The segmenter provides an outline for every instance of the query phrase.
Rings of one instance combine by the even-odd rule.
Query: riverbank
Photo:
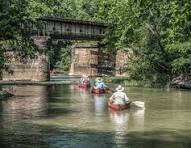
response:
[[[189,79],[173,79],[172,82],[169,82],[165,85],[157,83],[153,83],[149,81],[143,81],[131,80],[127,77],[105,77],[104,79],[106,83],[119,84],[120,84],[127,87],[141,87],[158,88],[162,88],[166,87],[182,89],[191,89],[191,80]]]
[[[104,80],[106,83],[120,84],[124,86],[131,87],[154,87],[152,83],[148,81],[143,81],[131,80],[127,77],[105,77]],[[156,85],[155,87],[160,87]]]
[[[187,89],[191,89],[191,76],[189,75],[180,75],[180,76],[173,79],[171,83],[171,86],[176,88]]]
[[[174,80],[170,83],[166,84],[167,85],[157,83],[153,83],[149,81],[142,81],[132,80],[127,77],[114,77],[106,76],[108,77],[103,77],[105,83],[108,84],[120,84],[127,87],[140,87],[157,88],[161,88],[168,87],[184,89],[191,89],[191,79],[190,81],[186,79],[185,80],[179,79]],[[76,76],[56,75],[51,77],[50,81],[0,81],[0,85],[51,85],[74,84],[78,84],[79,82],[80,76]],[[95,79],[97,77],[92,77],[92,79]]]

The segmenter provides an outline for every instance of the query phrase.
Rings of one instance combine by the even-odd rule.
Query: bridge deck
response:
[[[55,39],[83,39],[98,40],[102,38],[104,33],[104,30],[106,26],[102,23],[93,22],[87,21],[73,20],[55,17],[42,17],[40,20],[42,21],[42,25],[43,26],[37,27],[34,25],[33,24],[31,35],[34,36],[48,36]]]

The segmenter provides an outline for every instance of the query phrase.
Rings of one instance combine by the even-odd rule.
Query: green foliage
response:
[[[63,71],[68,71],[70,66],[71,57],[71,53],[72,43],[71,41],[59,41],[57,42],[53,40],[49,40],[47,43],[47,50],[46,52],[48,56],[49,54],[50,62],[50,69],[54,69],[55,68],[59,69]]]
[[[4,54],[7,48],[11,47],[9,46],[16,47],[16,45],[20,45],[18,46],[21,47],[21,43],[20,41],[24,38],[25,34],[25,33],[20,30],[22,29],[19,29],[21,21],[22,22],[24,22],[24,20],[23,16],[27,16],[28,15],[24,10],[26,9],[27,3],[26,1],[20,2],[22,1],[16,1],[12,0],[6,1],[1,0],[0,3],[0,44],[0,71],[5,67],[4,65],[5,59]],[[24,43],[26,43],[25,41]]]
[[[42,12],[46,12],[42,10],[43,8],[38,13],[38,9],[42,6],[39,6],[37,1],[19,0],[11,0],[3,1],[5,0],[0,0],[0,51],[1,55],[0,56],[0,71],[5,68],[4,64],[7,59],[4,56],[6,51],[11,49],[17,51],[18,54],[24,58],[24,57],[29,56],[34,56],[34,54],[38,52],[38,49],[29,35],[30,35],[27,28],[29,28],[31,23],[34,23],[36,18],[44,14],[39,15]]]
[[[4,61],[3,56],[5,43],[23,51],[23,55],[33,54],[37,51],[35,47],[25,31],[18,29],[21,22],[27,26],[30,22],[34,22],[41,16],[52,15],[56,15],[68,18],[78,19],[102,22],[108,25],[105,32],[104,39],[99,43],[104,53],[112,53],[119,49],[123,49],[127,52],[131,52],[128,63],[125,68],[128,73],[129,78],[134,80],[146,82],[148,81],[153,84],[160,83],[162,84],[181,74],[187,74],[191,72],[191,17],[191,1],[187,0],[182,1],[176,0],[93,0],[28,0],[7,0],[9,1],[0,0],[0,49],[0,65],[3,65]],[[68,69],[65,65],[69,64],[70,55],[71,49],[66,45],[71,45],[71,43],[60,43],[57,45],[49,45],[47,53],[51,56],[51,65]]]
[[[163,84],[167,82],[173,77],[182,73],[190,73],[190,66],[191,62],[190,51],[191,27],[191,1],[181,1],[173,0],[169,1],[163,0],[161,1],[157,0],[134,0],[130,1],[126,0],[81,0],[82,5],[81,9],[85,12],[86,16],[90,16],[90,20],[103,21],[108,25],[107,29],[105,33],[105,37],[101,44],[104,48],[103,50],[111,52],[120,49],[130,49],[133,53],[130,57],[126,69],[130,77],[136,80],[150,81],[154,84],[159,83]]]
[[[172,54],[174,58],[172,62],[172,73],[176,75],[185,74],[190,74],[191,72],[191,43],[190,41],[186,41],[182,43],[176,43],[172,44],[169,48],[172,53]]]
[[[173,77],[173,73],[179,74],[186,71],[190,70],[189,66],[191,62],[189,54],[190,52],[190,48],[188,44],[190,37],[190,24],[190,15],[191,5],[190,1],[185,1],[180,4],[177,0],[167,1],[159,1],[145,0],[147,1],[139,0],[134,1],[117,1],[109,10],[108,17],[106,17],[110,28],[107,35],[109,36],[107,42],[110,44],[115,46],[115,48],[129,48],[133,50],[133,54],[130,58],[126,68],[129,74],[132,79],[141,80],[148,80],[154,83],[158,82],[163,83],[169,81],[169,77]],[[175,43],[179,45],[179,47],[174,47]],[[171,47],[173,44],[173,48]]]
[[[60,60],[57,61],[55,65],[55,67],[62,70],[63,71],[69,71],[70,66],[71,62],[71,46],[67,46],[67,47],[61,49],[60,56]]]

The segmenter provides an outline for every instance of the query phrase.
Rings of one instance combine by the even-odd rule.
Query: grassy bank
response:
[[[145,80],[145,81],[132,80],[127,77],[104,77],[104,81],[107,83],[118,84],[120,84],[124,86],[139,87],[151,87],[158,88],[165,87],[165,85],[160,85],[162,84],[155,83],[148,81]]]

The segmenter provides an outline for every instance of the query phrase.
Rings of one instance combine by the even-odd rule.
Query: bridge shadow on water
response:
[[[3,148],[191,148],[191,130],[167,128],[159,129],[145,128],[145,110],[128,110],[117,112],[107,109],[107,101],[110,95],[110,94],[95,95],[90,93],[90,89],[79,89],[78,86],[72,85],[53,85],[51,86],[20,86],[15,88],[17,93],[14,98],[0,102],[0,146]]]

